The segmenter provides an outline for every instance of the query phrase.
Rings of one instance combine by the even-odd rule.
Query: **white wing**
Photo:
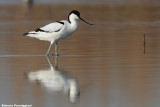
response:
[[[43,27],[41,27],[33,31],[27,32],[29,33],[25,33],[22,35],[26,36],[35,37],[40,37],[37,35],[40,35],[46,33],[59,32],[64,26],[64,20],[63,22],[61,21],[59,22],[57,22],[51,23]]]
[[[49,33],[53,32],[57,32],[61,30],[64,25],[64,22],[53,22],[55,23],[51,23],[43,27],[36,29],[35,32],[49,32],[47,33],[51,32]]]

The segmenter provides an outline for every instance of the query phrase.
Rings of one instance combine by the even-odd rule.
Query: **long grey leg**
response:
[[[55,69],[58,70],[58,56],[55,56]]]
[[[54,68],[50,60],[49,56],[46,56],[48,62],[52,71],[54,70]],[[58,56],[55,56],[55,70],[58,70]]]
[[[47,52],[46,55],[47,56],[49,56],[49,53],[53,43],[51,42]]]
[[[50,68],[53,72],[54,68],[50,61],[49,56],[46,56],[48,62],[50,66]]]
[[[55,48],[55,56],[58,56],[58,41],[56,41]]]

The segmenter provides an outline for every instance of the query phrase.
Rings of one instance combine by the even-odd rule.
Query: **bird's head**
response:
[[[69,21],[72,19],[79,19],[86,23],[86,24],[93,25],[95,24],[91,24],[86,21],[80,17],[80,13],[78,11],[74,10],[72,10],[69,15]]]

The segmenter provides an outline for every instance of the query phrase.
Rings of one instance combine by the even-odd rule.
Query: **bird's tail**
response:
[[[37,33],[33,31],[32,32],[28,32],[23,34],[23,36],[35,37]]]
[[[23,36],[27,36],[29,34],[27,33],[23,33]]]

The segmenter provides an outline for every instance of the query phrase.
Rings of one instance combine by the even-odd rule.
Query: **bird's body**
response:
[[[63,20],[51,23],[43,27],[41,27],[33,31],[27,32],[29,33],[24,33],[24,36],[27,36],[36,38],[42,40],[51,42],[50,43],[50,45],[48,50],[46,54],[47,55],[49,55],[49,52],[51,47],[53,43],[56,43],[55,52],[56,50],[55,55],[58,55],[57,50],[58,41],[61,39],[63,39],[72,34],[78,27],[78,21],[77,23],[76,19],[80,19],[88,24],[89,24],[89,23],[85,21],[81,18],[80,17],[80,13],[77,11],[74,10],[70,12],[68,20]],[[90,25],[92,25],[91,23]]]
[[[69,24],[69,22],[64,20],[63,20],[59,22],[54,22],[47,25],[43,27],[37,29],[33,31],[26,33],[27,36],[36,38],[38,39],[47,41],[51,42],[55,43],[53,42],[60,40],[58,39],[62,39],[66,37],[72,33],[77,29],[78,25],[79,24],[72,25],[74,24]]]

